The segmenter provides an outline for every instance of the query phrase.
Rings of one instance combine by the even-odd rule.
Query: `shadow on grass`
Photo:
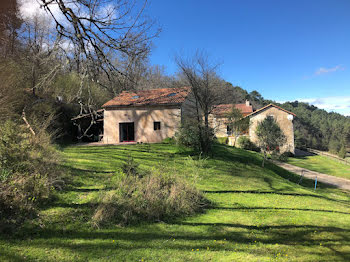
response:
[[[218,190],[214,190],[212,191],[203,191],[203,193],[210,194],[219,194],[223,193],[224,194],[231,193],[235,193],[258,194],[273,194],[287,196],[294,196],[307,197],[311,197],[323,199],[330,201],[336,202],[350,206],[350,202],[345,200],[334,199],[317,194],[312,194],[292,193],[287,193],[275,191],[269,191],[249,190],[241,190],[243,191],[237,190],[223,190],[225,191]]]
[[[259,226],[234,223],[201,223],[179,222],[174,224],[179,226],[198,227],[214,227],[214,229],[203,233],[190,232],[179,231],[171,233],[164,231],[158,228],[154,228],[145,232],[126,231],[122,229],[114,230],[92,230],[88,231],[70,230],[56,230],[44,229],[37,232],[37,238],[49,240],[49,239],[66,240],[80,239],[91,240],[103,240],[107,239],[133,241],[143,243],[143,247],[146,248],[148,240],[167,240],[172,235],[178,240],[196,241],[209,240],[218,240],[226,238],[228,240],[237,243],[248,244],[255,240],[265,244],[278,244],[294,245],[297,243],[301,245],[319,245],[320,240],[312,238],[309,234],[314,234],[315,230],[319,233],[332,233],[334,238],[322,238],[323,242],[346,245],[350,243],[349,235],[350,230],[339,227],[332,227],[312,225],[265,225]],[[222,232],[222,227],[226,227],[236,229],[236,231]],[[30,234],[22,239],[33,238]],[[251,236],[251,231],[255,232],[255,236]],[[56,245],[59,246],[59,240]],[[77,245],[71,245],[72,248]]]
[[[21,255],[14,253],[14,252],[2,249],[0,253],[0,261],[1,259],[2,258],[7,260],[5,261],[17,262],[21,262],[25,261],[27,257],[25,255]]]
[[[82,169],[71,167],[65,167],[67,168],[73,172],[75,172],[79,174],[80,174],[80,172],[96,173],[97,174],[114,174],[114,172],[112,171],[95,170],[91,169]]]
[[[230,161],[234,161],[248,165],[255,166],[261,168],[262,160],[262,156],[257,153],[244,150],[223,145],[214,145],[215,152],[213,158],[214,159],[222,160],[226,162]],[[296,174],[290,172],[268,161],[267,161],[264,168],[273,172],[280,177],[296,184],[298,184],[300,180],[300,176]],[[304,177],[299,185],[305,188],[312,189],[314,188],[315,182],[314,180]],[[317,188],[323,189],[328,188],[336,188],[336,186],[320,182],[317,183]]]
[[[350,213],[346,212],[336,211],[331,210],[313,209],[292,208],[287,208],[267,207],[236,207],[238,208],[232,207],[234,208],[228,207],[214,207],[209,209],[220,210],[227,210],[238,211],[242,210],[244,211],[248,210],[251,211],[268,210],[272,211],[272,212],[277,210],[294,211],[298,211],[317,212],[323,212],[328,213],[341,214],[350,215]]]

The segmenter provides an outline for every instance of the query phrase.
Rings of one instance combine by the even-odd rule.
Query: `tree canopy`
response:
[[[280,148],[280,147],[284,145],[286,141],[286,138],[283,132],[278,124],[275,119],[271,116],[267,116],[266,118],[259,123],[255,131],[258,139],[258,144],[262,151],[264,155],[264,160],[266,160],[268,151],[269,152],[279,152]],[[263,160],[262,165],[264,168],[264,162]]]

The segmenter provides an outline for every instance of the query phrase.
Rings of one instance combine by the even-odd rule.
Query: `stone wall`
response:
[[[215,136],[218,137],[228,137],[227,128],[227,123],[228,119],[225,117],[221,117],[215,116],[212,114],[210,114],[209,117],[209,121],[210,125],[214,130]]]
[[[260,122],[268,116],[273,116],[276,121],[282,130],[287,139],[286,144],[280,149],[281,153],[288,151],[294,153],[295,148],[294,143],[294,133],[293,116],[284,111],[272,106],[271,106],[263,110],[250,117],[249,134],[250,139],[253,143],[258,144],[258,140],[255,132],[259,122]]]

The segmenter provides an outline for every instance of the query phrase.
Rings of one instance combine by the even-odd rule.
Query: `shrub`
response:
[[[3,229],[14,226],[25,219],[29,213],[32,213],[38,203],[47,200],[50,196],[53,189],[62,186],[61,176],[62,176],[61,170],[58,166],[59,162],[59,157],[55,149],[51,146],[49,136],[44,132],[38,132],[35,137],[29,133],[28,129],[11,121],[7,121],[0,128],[0,178],[1,182],[0,187],[0,223]]]
[[[346,153],[346,149],[345,146],[342,146],[339,151],[338,154],[339,157],[345,159],[346,155],[347,151]]]
[[[248,150],[259,152],[260,150],[255,144],[251,142],[249,138],[245,136],[241,136],[239,137],[237,142],[239,147],[243,149]]]
[[[197,130],[194,126],[188,125],[184,126],[181,126],[175,135],[176,143],[183,146],[194,148],[195,150],[199,150],[200,147],[199,142],[199,135]]]
[[[278,160],[284,162],[286,162],[287,161],[289,157],[293,157],[294,155],[294,154],[288,151],[287,151],[283,153],[278,155],[277,161]]]
[[[124,173],[117,174],[113,179],[113,190],[105,193],[101,194],[99,204],[92,219],[94,223],[97,227],[112,223],[122,225],[128,225],[143,222],[168,221],[183,216],[193,214],[201,209],[205,202],[203,196],[194,186],[179,179],[174,176],[163,172],[163,169],[157,169],[142,177],[129,175]]]
[[[162,142],[162,143],[167,144],[175,144],[176,143],[175,138],[171,137],[167,137],[169,138],[165,138]]]
[[[133,160],[135,159],[129,156],[125,163],[122,166],[122,172],[127,175],[132,176],[140,176],[140,174],[138,166],[140,166]]]
[[[238,139],[237,144],[238,142],[239,147],[247,150],[250,150],[252,143],[248,137],[244,136],[240,136]]]
[[[226,137],[217,137],[217,142],[220,144],[228,144],[228,138]]]
[[[179,128],[175,135],[176,143],[181,146],[184,146],[189,147],[193,149],[198,152],[207,153],[211,150],[214,139],[214,133],[212,128],[209,128],[209,130],[202,125],[202,133],[199,132],[199,130],[198,125],[192,122],[187,122]],[[207,152],[205,152],[204,148],[206,148]]]

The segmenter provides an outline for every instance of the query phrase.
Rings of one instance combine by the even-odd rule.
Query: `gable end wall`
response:
[[[249,135],[250,139],[253,143],[258,144],[258,140],[255,131],[257,127],[259,122],[260,122],[268,116],[272,115],[282,130],[285,135],[287,140],[286,143],[280,150],[282,153],[288,151],[294,153],[295,148],[294,141],[294,129],[293,120],[288,120],[288,113],[279,109],[275,107],[270,107],[250,117]]]

